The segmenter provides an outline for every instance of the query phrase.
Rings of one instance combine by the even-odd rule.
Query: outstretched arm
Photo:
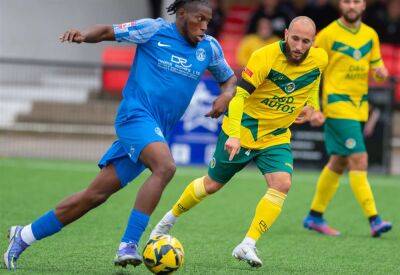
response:
[[[80,31],[75,29],[71,29],[67,31],[59,37],[60,41],[61,42],[80,43],[84,42],[85,43],[96,43],[104,41],[115,41],[115,36],[113,28],[111,25],[95,25],[83,31]]]

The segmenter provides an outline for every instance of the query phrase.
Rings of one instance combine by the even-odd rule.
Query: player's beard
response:
[[[343,17],[347,22],[352,24],[360,20],[361,20],[362,14],[363,13],[356,14],[358,15],[352,18],[347,15],[347,13],[343,13],[342,15]]]
[[[299,64],[303,62],[307,56],[309,52],[309,49],[302,55],[300,59],[294,59],[291,54],[292,51],[291,50],[289,45],[286,40],[285,43],[285,55],[289,62],[296,64]]]

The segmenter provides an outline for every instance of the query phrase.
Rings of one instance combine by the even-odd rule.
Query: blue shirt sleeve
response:
[[[208,67],[208,69],[219,83],[225,82],[227,80],[234,74],[233,70],[231,69],[226,60],[224,57],[223,51],[220,45],[216,39],[212,37],[210,37],[210,43],[212,51],[212,58],[210,63]]]
[[[151,37],[156,34],[163,24],[164,20],[160,18],[154,19],[146,18],[148,19],[142,19],[126,23],[113,25],[114,32],[116,41],[121,42],[129,42],[137,44],[145,43],[150,40]]]

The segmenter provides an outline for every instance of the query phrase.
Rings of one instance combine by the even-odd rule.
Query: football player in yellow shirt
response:
[[[194,180],[189,184],[171,210],[164,216],[151,233],[151,237],[162,234],[167,234],[179,216],[193,207],[207,196],[220,190],[234,175],[245,167],[249,162],[254,161],[264,177],[269,188],[264,196],[260,200],[257,206],[253,220],[244,239],[233,251],[233,256],[239,260],[243,260],[254,267],[260,267],[262,262],[257,255],[255,243],[272,225],[280,213],[285,199],[291,185],[291,176],[293,168],[293,162],[290,144],[291,133],[289,127],[293,122],[302,123],[309,120],[315,109],[319,110],[318,95],[320,76],[328,62],[325,50],[312,47],[315,35],[315,26],[313,21],[307,17],[296,17],[285,32],[285,40],[273,43],[254,52],[242,74],[242,79],[238,85],[235,97],[230,101],[228,115],[224,117],[222,128],[213,157],[209,165],[208,175]]]
[[[349,180],[351,188],[365,215],[369,220],[372,237],[378,237],[392,228],[391,223],[381,220],[378,214],[372,192],[367,177],[368,158],[364,142],[362,124],[368,119],[368,80],[370,70],[377,80],[383,80],[389,75],[382,61],[378,36],[374,30],[361,22],[361,16],[366,7],[365,0],[339,0],[339,7],[342,15],[339,19],[333,22],[321,31],[316,38],[315,45],[326,50],[329,57],[329,63],[325,71],[323,79],[323,111],[326,118],[324,127],[325,139],[325,145],[330,158],[328,163],[323,170],[319,178],[309,214],[304,220],[304,227],[328,235],[340,235],[338,231],[329,226],[322,216],[338,187],[340,177],[346,168],[349,170]],[[310,122],[316,126],[322,125],[324,118],[321,114]]]

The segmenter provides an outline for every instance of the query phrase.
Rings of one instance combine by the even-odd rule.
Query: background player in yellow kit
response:
[[[180,215],[193,207],[208,195],[214,193],[220,189],[238,172],[246,166],[249,162],[254,161],[267,182],[269,189],[259,202],[256,209],[254,218],[244,240],[233,251],[233,257],[245,261],[255,268],[263,265],[257,255],[255,245],[260,236],[270,228],[280,213],[285,199],[291,185],[291,176],[293,168],[293,162],[290,144],[291,133],[289,127],[295,120],[299,123],[307,121],[313,112],[312,108],[319,109],[318,102],[318,93],[321,74],[327,64],[327,55],[324,50],[311,47],[314,41],[315,33],[315,26],[313,21],[307,17],[298,17],[293,20],[285,34],[285,40],[273,43],[254,52],[242,74],[242,79],[238,85],[235,96],[230,103],[228,115],[224,117],[222,128],[214,155],[209,165],[208,175],[194,180],[187,187],[172,209],[162,219],[156,226],[151,235],[167,234]],[[310,106],[304,109],[305,104]]]
[[[339,0],[339,6],[342,16],[324,29],[317,36],[315,45],[326,50],[329,57],[329,63],[323,77],[323,110],[326,117],[325,126],[325,145],[330,158],[328,163],[323,170],[319,178],[309,214],[304,220],[304,227],[329,235],[339,235],[338,231],[328,226],[323,218],[323,214],[336,191],[339,184],[339,178],[346,168],[349,170],[349,179],[352,190],[364,213],[369,220],[372,237],[379,237],[381,233],[389,231],[392,227],[391,223],[381,220],[378,214],[373,195],[367,177],[368,158],[363,137],[362,123],[368,119],[368,81],[370,69],[376,79],[383,80],[389,75],[382,61],[378,36],[374,30],[361,22],[361,17],[366,5],[365,0]],[[323,117],[321,113],[319,116],[315,115],[311,123],[317,126],[323,124]]]

